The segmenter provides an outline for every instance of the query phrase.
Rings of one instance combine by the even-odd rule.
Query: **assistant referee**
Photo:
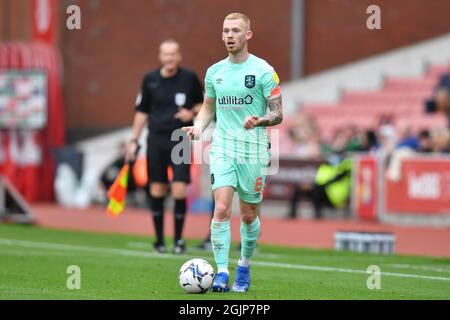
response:
[[[174,250],[175,255],[185,253],[185,243],[182,237],[182,233],[186,212],[186,196],[187,186],[190,182],[190,163],[175,164],[171,156],[172,148],[180,142],[171,140],[172,132],[184,126],[193,125],[193,119],[200,108],[203,101],[203,90],[200,80],[193,71],[180,67],[182,58],[179,44],[173,40],[166,40],[161,43],[159,50],[159,59],[161,64],[159,68],[148,73],[143,80],[141,90],[136,100],[136,106],[132,134],[127,152],[126,158],[130,161],[134,160],[138,144],[137,142],[144,126],[148,123],[149,133],[147,140],[147,151],[148,173],[150,185],[150,203],[157,239],[154,245],[155,250],[161,253],[167,252],[164,240],[163,216],[164,212],[164,200],[169,190],[169,181],[167,171],[169,165],[172,169],[173,177],[171,184],[171,194],[175,201],[174,212],[175,217]]]

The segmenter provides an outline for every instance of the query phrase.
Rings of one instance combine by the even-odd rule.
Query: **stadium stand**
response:
[[[292,155],[293,141],[289,135],[289,131],[299,114],[304,114],[313,120],[320,129],[320,136],[322,143],[329,143],[340,128],[352,126],[360,132],[370,129],[374,130],[378,129],[380,119],[384,117],[390,117],[395,127],[407,121],[411,126],[413,133],[417,134],[420,130],[436,127],[446,127],[448,121],[446,115],[434,113],[426,113],[425,103],[432,95],[433,90],[440,76],[448,70],[448,63],[450,59],[450,33],[421,43],[392,51],[313,75],[298,81],[286,83],[282,86],[283,94],[283,105],[288,116],[280,127],[280,143],[283,147],[280,153],[288,155]]]
[[[445,72],[447,69],[446,65],[436,65],[429,69],[429,71],[423,77],[399,78],[388,78],[383,88],[377,91],[347,91],[343,94],[341,102],[326,105],[320,104],[306,104],[301,108],[302,112],[313,115],[316,119],[322,131],[322,135],[324,139],[331,139],[334,132],[343,127],[350,125],[356,125],[359,129],[364,130],[375,129],[379,118],[385,115],[389,115],[396,120],[408,121],[411,125],[414,132],[417,133],[421,129],[447,126],[447,117],[442,114],[429,114],[425,113],[424,102],[432,93],[433,88],[437,83],[439,74]]]

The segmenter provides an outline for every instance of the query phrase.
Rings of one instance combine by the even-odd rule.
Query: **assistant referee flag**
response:
[[[129,165],[125,164],[122,168],[118,175],[116,179],[108,191],[109,205],[108,203],[107,211],[108,215],[113,218],[119,216],[123,211],[125,207],[125,203],[127,191],[129,171]]]

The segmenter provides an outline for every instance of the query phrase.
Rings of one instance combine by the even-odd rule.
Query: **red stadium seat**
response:
[[[391,78],[387,79],[383,88],[378,91],[344,91],[341,102],[335,103],[309,103],[302,106],[301,111],[316,118],[318,124],[325,139],[330,139],[339,128],[350,125],[354,125],[361,129],[371,129],[375,128],[380,117],[386,115],[392,116],[393,120],[398,123],[401,120],[406,120],[410,122],[415,132],[425,128],[443,127],[447,126],[448,122],[447,118],[442,114],[431,115],[425,114],[424,103],[431,95],[440,75],[449,71],[448,65],[432,65],[423,77],[399,78]]]

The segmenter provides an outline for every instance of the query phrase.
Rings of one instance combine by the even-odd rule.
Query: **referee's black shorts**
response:
[[[190,164],[188,163],[175,164],[171,156],[172,150],[176,145],[180,143],[179,141],[171,141],[171,133],[149,133],[147,140],[147,159],[148,177],[150,183],[155,182],[167,184],[169,181],[167,172],[168,166],[171,166],[173,173],[173,178],[172,182],[179,182],[190,183]],[[183,156],[182,150],[181,152],[180,156]],[[190,161],[190,153],[188,158]]]

